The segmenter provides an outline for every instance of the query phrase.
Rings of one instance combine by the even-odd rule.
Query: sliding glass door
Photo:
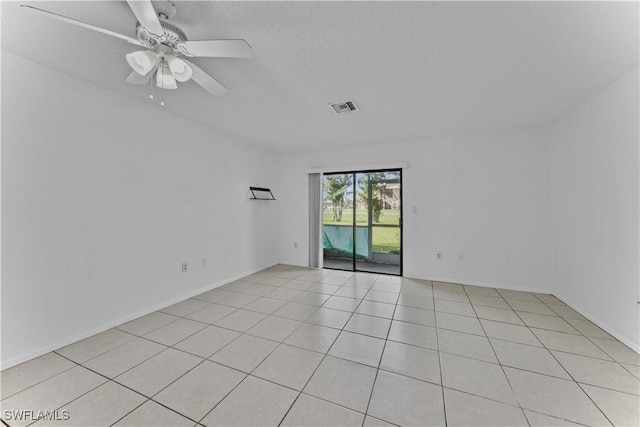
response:
[[[402,235],[401,170],[382,170],[378,171],[348,172],[325,174],[323,180],[323,255],[324,267],[352,271],[362,271],[398,275],[402,275]]]

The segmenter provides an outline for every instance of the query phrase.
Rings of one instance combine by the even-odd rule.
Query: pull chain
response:
[[[150,81],[150,93],[149,98],[150,100],[154,100],[153,89],[153,72],[152,75],[149,81]]]
[[[162,74],[162,78],[161,97],[161,101],[160,106],[163,107],[165,106],[164,101],[164,61],[161,65]]]

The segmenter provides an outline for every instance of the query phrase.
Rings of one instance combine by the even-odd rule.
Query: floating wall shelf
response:
[[[251,191],[252,197],[251,196],[250,199],[255,200],[276,200],[274,196],[269,188],[253,187],[249,187],[250,193]]]

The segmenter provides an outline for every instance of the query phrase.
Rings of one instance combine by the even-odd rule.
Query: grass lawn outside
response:
[[[382,227],[376,227],[374,226],[372,231],[373,237],[372,244],[374,252],[385,252],[400,251],[400,228]]]
[[[332,209],[325,209],[323,212],[323,224],[336,225],[352,225],[353,221],[353,209],[344,209],[342,217],[340,222],[333,221],[333,213]],[[381,214],[379,222],[374,224],[380,224],[399,225],[400,214],[400,210],[384,209]],[[363,209],[356,209],[356,225],[367,225],[367,210]]]

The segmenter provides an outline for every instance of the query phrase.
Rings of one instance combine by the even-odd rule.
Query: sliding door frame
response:
[[[399,220],[400,242],[400,253],[399,274],[371,272],[368,273],[398,276],[403,277],[404,244],[403,227],[403,213],[404,209],[403,190],[403,168],[384,168],[382,169],[376,169],[358,170],[329,172],[322,174],[322,187],[321,196],[323,199],[320,204],[323,205],[324,199],[324,177],[331,175],[352,175],[353,181],[353,204],[352,208],[353,212],[352,227],[353,250],[352,259],[352,272],[368,272],[356,269],[356,184],[356,175],[361,174],[387,172],[399,172],[400,194],[400,211]],[[322,268],[341,271],[349,271],[336,268],[326,267]],[[323,215],[321,215],[322,223],[322,227],[324,227]]]

